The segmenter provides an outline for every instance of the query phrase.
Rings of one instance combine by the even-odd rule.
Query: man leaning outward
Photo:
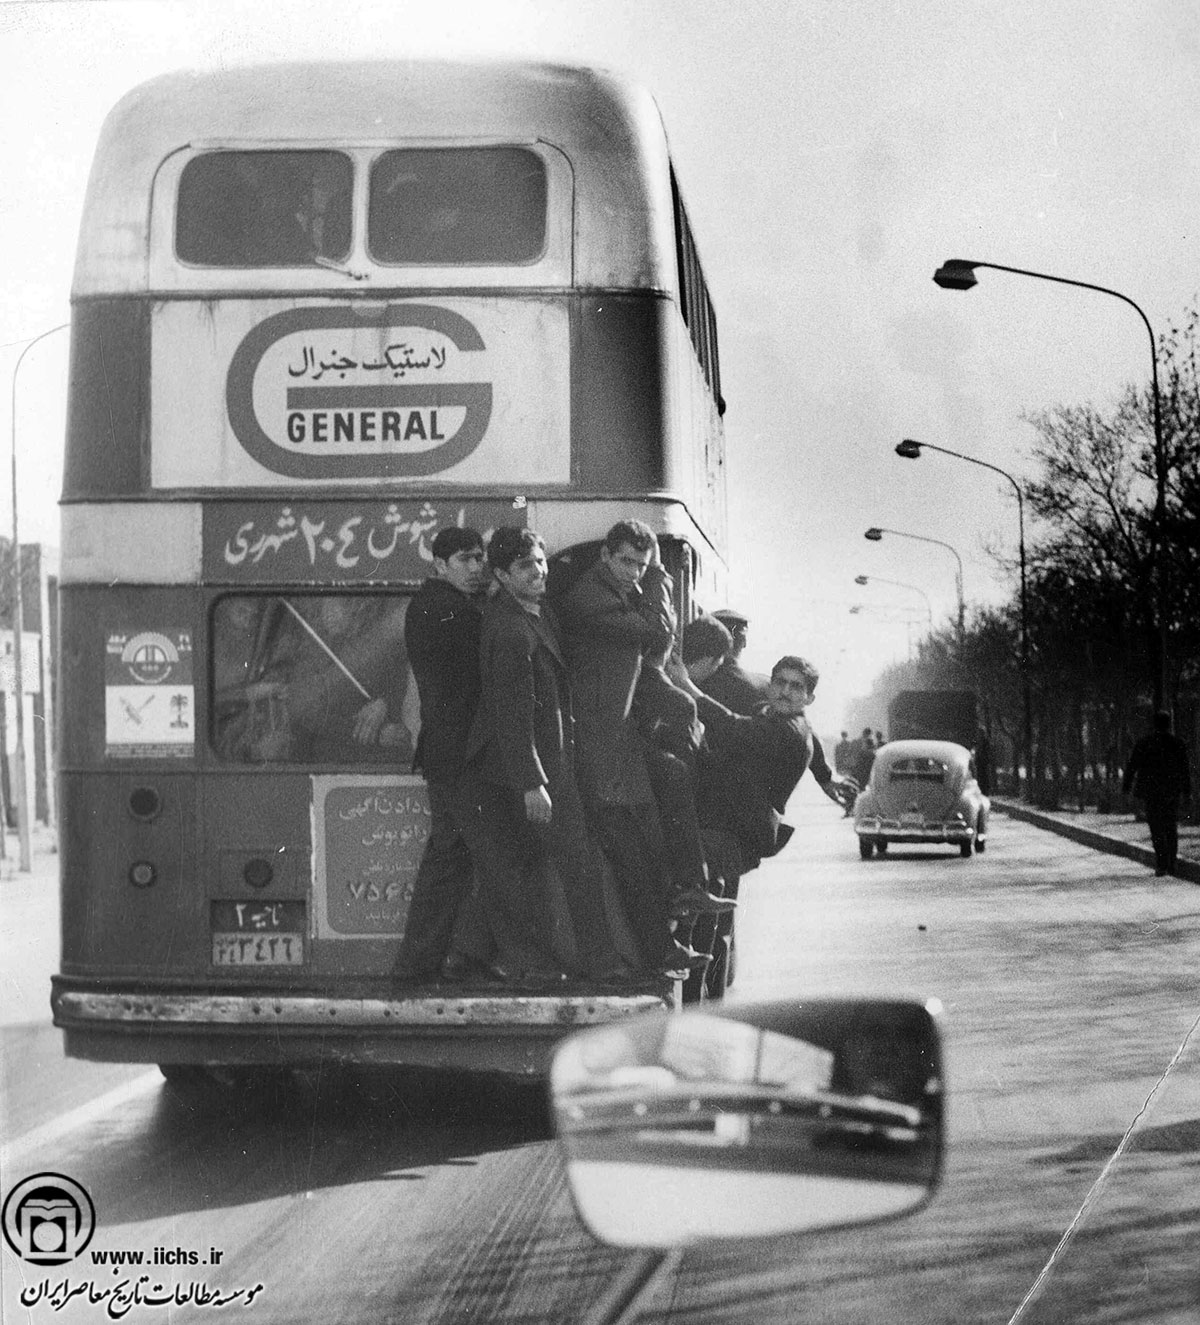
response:
[[[410,602],[405,621],[405,648],[419,689],[420,730],[412,767],[427,780],[431,819],[429,839],[416,877],[396,971],[399,979],[438,974],[447,979],[464,978],[489,955],[485,937],[477,931],[469,901],[473,882],[472,863],[464,830],[470,836],[472,809],[463,787],[464,755],[480,692],[479,649],[482,604],[488,579],[482,537],[476,530],[453,527],[439,531],[432,544],[434,572]]]
[[[706,827],[724,830],[738,841],[743,873],[780,851],[792,835],[792,828],[782,821],[788,799],[809,766],[825,794],[840,804],[842,788],[822,756],[814,760],[815,740],[804,713],[812,703],[819,674],[816,668],[802,657],[781,657],[772,670],[765,705],[754,715],[737,715],[705,694],[696,683],[712,670],[712,658],[691,656],[689,663],[673,667],[673,679],[693,696],[706,729],[709,756],[705,763],[702,814]],[[705,629],[698,621],[684,629],[684,658],[693,654],[689,633]]]
[[[1126,795],[1131,792],[1143,801],[1156,861],[1156,876],[1172,875],[1176,867],[1178,850],[1178,820],[1181,804],[1191,797],[1191,774],[1186,744],[1171,732],[1171,717],[1168,711],[1154,713],[1152,731],[1135,743],[1124,775],[1123,788]]]

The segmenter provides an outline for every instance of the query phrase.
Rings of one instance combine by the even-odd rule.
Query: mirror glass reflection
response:
[[[723,1006],[717,1010],[658,1015],[587,1031],[565,1042],[555,1057],[551,1079],[557,1125],[565,1146],[572,1192],[582,1220],[598,1238],[616,1246],[666,1247],[709,1238],[752,1237],[863,1222],[905,1213],[928,1198],[941,1171],[943,1084],[936,1006],[873,999],[821,1001]]]

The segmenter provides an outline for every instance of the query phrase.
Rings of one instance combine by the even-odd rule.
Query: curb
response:
[[[1018,804],[992,798],[991,803],[992,809],[1097,850],[1127,858],[1154,868],[1155,858],[1152,849],[1073,824]],[[1173,877],[1200,884],[1200,862],[1181,858],[1177,862]]]

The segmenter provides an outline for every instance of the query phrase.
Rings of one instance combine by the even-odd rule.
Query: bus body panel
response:
[[[286,487],[410,487],[422,492],[469,482],[528,495],[555,487],[599,494],[673,492],[688,502],[723,552],[725,520],[723,440],[715,411],[689,403],[705,389],[700,369],[672,304],[658,297],[624,293],[546,300],[508,299],[502,307],[520,309],[541,336],[530,343],[510,346],[509,371],[487,377],[495,395],[485,432],[468,460],[424,474],[399,474],[386,452],[371,453],[372,472],[302,476],[271,471],[245,449],[226,413],[231,359],[253,330],[279,311],[315,309],[354,321],[353,305],[268,303],[170,304],[158,307],[154,320],[168,346],[155,335],[153,357],[171,385],[150,391],[149,329],[124,300],[86,302],[76,307],[70,418],[64,480],[65,504],[111,498]],[[419,306],[473,311],[481,302],[495,312],[499,302],[429,296]],[[424,430],[449,431],[452,415],[424,410]],[[522,406],[553,387],[557,408]],[[292,368],[308,362],[303,332],[290,338],[300,347]],[[193,440],[201,429],[219,444],[200,453]],[[331,452],[349,444],[324,441]],[[297,411],[310,427],[314,413]],[[276,434],[286,437],[286,415]],[[151,429],[151,396],[157,404]],[[148,462],[153,437],[156,460]],[[387,305],[401,310],[409,300]]]
[[[552,66],[385,63],[272,67],[160,78],[126,96],[106,121],[92,171],[76,267],[63,525],[60,772],[62,792],[63,962],[52,999],[69,1055],[167,1063],[313,1063],[327,1058],[540,1073],[555,1039],[570,1028],[677,1001],[677,989],[656,977],[619,994],[579,982],[547,997],[496,989],[396,988],[392,977],[429,821],[423,782],[408,772],[417,723],[401,628],[409,596],[431,570],[433,533],[447,525],[529,524],[582,568],[616,519],[643,518],[659,535],[682,619],[725,598],[724,454],[715,321],[653,100],[607,75]],[[392,259],[375,232],[376,177],[421,162],[506,161],[544,185],[544,227],[513,262]],[[284,262],[225,257],[221,212],[205,232],[180,200],[204,171],[309,169],[330,161],[353,186],[340,255],[329,259],[323,241]],[[393,742],[363,752],[346,747],[346,714],[383,695]]]

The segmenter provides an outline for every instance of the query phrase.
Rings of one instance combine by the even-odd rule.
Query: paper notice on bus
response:
[[[178,628],[110,630],[106,643],[105,676],[105,749],[109,758],[190,758],[195,750],[195,692],[193,683],[191,635],[188,630]]]
[[[409,775],[322,775],[314,777],[312,811],[314,851],[314,906],[317,938],[400,938],[403,934],[414,883],[429,835],[430,814],[427,790],[423,779]]]

